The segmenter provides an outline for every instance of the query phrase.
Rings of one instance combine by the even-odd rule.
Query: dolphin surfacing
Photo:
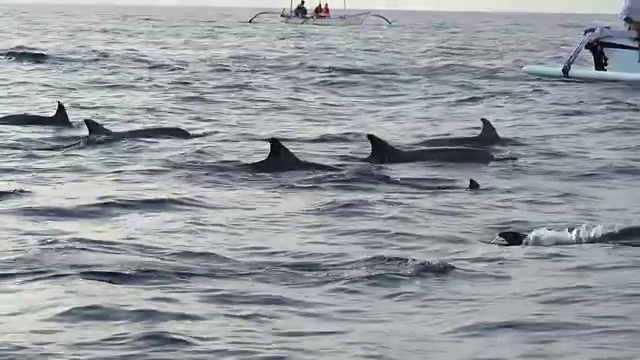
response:
[[[304,171],[340,171],[340,169],[332,166],[301,160],[294,154],[276,138],[269,138],[270,150],[266,159],[256,162],[243,165],[254,172],[274,173],[272,172]]]
[[[57,101],[57,110],[53,116],[47,116],[28,114],[27,113],[10,115],[0,117],[0,125],[30,126],[43,126],[66,127],[74,127],[70,121],[64,106],[60,101]]]
[[[496,160],[491,152],[483,149],[468,147],[438,147],[413,150],[402,150],[391,145],[389,143],[373,134],[368,134],[367,137],[371,145],[371,153],[364,161],[376,164],[385,164],[433,161],[442,162],[471,163],[487,163]]]
[[[480,189],[480,185],[475,179],[471,178],[470,180],[469,178],[469,184],[467,189],[470,190],[478,190]]]
[[[473,136],[459,137],[444,137],[427,139],[419,143],[420,146],[436,147],[449,146],[461,146],[484,147],[492,146],[500,143],[502,139],[497,132],[495,128],[489,120],[483,117],[481,118],[482,126],[481,132],[477,135]]]
[[[153,138],[176,138],[187,139],[195,136],[182,128],[174,127],[157,127],[145,128],[119,132],[108,129],[96,121],[89,119],[85,119],[84,122],[88,129],[90,137],[95,136],[104,137],[111,140],[128,139]]]

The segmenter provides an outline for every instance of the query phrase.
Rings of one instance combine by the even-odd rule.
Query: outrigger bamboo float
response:
[[[338,16],[326,16],[318,17],[314,15],[308,16],[300,16],[296,14],[293,5],[293,0],[291,0],[288,14],[284,8],[281,13],[270,11],[265,11],[258,13],[251,18],[247,23],[253,23],[255,19],[263,15],[279,15],[285,23],[322,25],[336,26],[347,25],[362,25],[368,18],[377,18],[382,20],[388,25],[392,25],[392,22],[384,16],[370,12],[366,12],[354,14],[345,14]],[[347,10],[346,0],[344,0],[343,3],[345,13]]]

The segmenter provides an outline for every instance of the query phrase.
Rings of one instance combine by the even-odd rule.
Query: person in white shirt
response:
[[[624,0],[623,6],[622,10],[620,14],[620,18],[627,24],[629,30],[635,30],[640,32],[640,0]]]

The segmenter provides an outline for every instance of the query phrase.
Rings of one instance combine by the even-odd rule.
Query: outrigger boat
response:
[[[538,65],[523,66],[522,71],[528,74],[547,77],[611,81],[640,81],[640,38],[635,31],[618,30],[607,27],[586,29],[580,42],[573,51],[562,67],[557,67]],[[572,67],[581,52],[585,48],[591,52],[593,59],[593,69],[587,68]]]
[[[346,14],[335,17],[326,17],[306,16],[304,17],[296,16],[293,5],[293,0],[291,0],[288,15],[285,8],[281,13],[270,11],[266,11],[258,13],[251,18],[247,23],[252,23],[257,17],[264,15],[280,15],[285,23],[307,24],[322,25],[361,25],[369,18],[378,18],[390,25],[393,23],[388,19],[381,15],[369,12],[366,12],[354,14]],[[346,0],[344,0],[343,3],[345,13],[347,9]]]

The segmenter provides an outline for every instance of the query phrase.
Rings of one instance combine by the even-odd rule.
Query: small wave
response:
[[[455,179],[418,177],[414,178],[401,178],[384,174],[380,170],[366,166],[366,167],[350,169],[349,171],[336,174],[326,174],[321,176],[310,178],[303,182],[299,182],[292,186],[304,186],[311,182],[314,187],[326,187],[342,189],[346,189],[354,191],[369,191],[371,186],[384,185],[391,185],[410,190],[432,191],[455,190],[462,190],[467,188],[468,183],[468,179],[461,181]]]
[[[230,271],[223,274],[218,273],[204,274],[186,271],[149,269],[137,269],[133,271],[85,270],[77,272],[54,273],[46,271],[37,271],[13,274],[9,273],[5,274],[8,279],[19,280],[23,283],[29,283],[72,278],[79,278],[83,280],[107,283],[113,285],[157,286],[170,284],[175,285],[178,283],[188,281],[196,277],[205,277],[210,279],[217,278],[230,278],[237,274],[237,271]],[[76,265],[75,268],[87,266]]]
[[[488,336],[498,336],[498,333],[503,334],[507,331],[512,332],[532,333],[539,332],[547,333],[552,332],[561,332],[582,330],[589,327],[586,323],[568,322],[563,322],[559,321],[555,322],[515,321],[496,321],[492,322],[479,322],[469,325],[461,326],[448,332],[452,334],[456,334],[461,336],[486,338]]]
[[[5,191],[0,191],[0,200],[18,195],[31,193],[30,191],[22,189],[13,189],[15,190]]]
[[[303,278],[307,279],[311,275],[316,273],[320,276],[316,280],[327,283],[332,282],[339,282],[344,284],[344,280],[351,283],[358,283],[374,281],[397,280],[403,280],[428,276],[449,274],[457,269],[454,265],[438,261],[434,262],[402,257],[379,255],[360,259],[334,263],[310,262],[283,262],[270,265],[276,267],[306,274]]]
[[[498,95],[490,93],[485,93],[487,94],[479,95],[475,95],[465,96],[451,101],[452,105],[456,105],[471,104],[481,103],[490,99],[498,96]]]
[[[170,64],[154,63],[156,64],[151,64],[147,67],[151,70],[165,70],[169,72],[179,71],[187,69],[186,68],[186,66],[174,65]]]
[[[277,138],[284,142],[291,143],[298,143],[321,144],[328,143],[326,144],[337,143],[351,143],[361,141],[364,137],[363,133],[357,132],[344,132],[338,133],[326,134],[314,137],[294,137],[280,136]],[[253,134],[246,134],[246,140],[251,141],[264,141],[264,138],[258,137]]]
[[[365,268],[402,269],[399,273],[405,275],[413,277],[428,274],[446,274],[457,269],[454,265],[444,262],[436,262],[420,260],[412,258],[379,255],[352,262],[345,263],[344,265],[355,266],[361,266]]]
[[[246,293],[235,291],[220,291],[215,294],[205,295],[200,297],[202,302],[210,304],[218,304],[227,306],[232,305],[244,305],[248,304],[266,306],[277,306],[297,308],[316,308],[319,304],[310,301],[298,300],[283,296],[272,294],[266,294]]]
[[[153,332],[149,332],[136,336],[127,333],[117,334],[113,335],[100,341],[101,343],[116,346],[124,346],[128,345],[135,348],[148,350],[150,348],[166,347],[168,346],[173,348],[180,347],[180,348],[189,347],[197,345],[196,339],[189,339],[188,337],[162,331],[155,331]]]
[[[77,275],[84,280],[103,282],[115,285],[142,285],[149,286],[163,284],[175,283],[180,278],[182,274],[174,272],[167,272],[155,270],[146,270],[142,269],[134,272],[104,271],[82,271]],[[192,274],[188,274],[190,278]]]
[[[286,331],[275,331],[273,336],[286,337],[296,337],[294,338],[306,337],[331,336],[348,334],[348,331],[335,330],[331,331],[322,331],[318,330],[312,331],[297,331],[290,330]]]
[[[305,211],[305,213],[313,215],[318,215],[320,216],[335,213],[342,217],[350,217],[348,216],[358,217],[369,214],[375,202],[364,199],[356,199],[354,200],[332,200],[316,207]]]
[[[4,281],[9,280],[14,281],[24,279],[29,279],[41,277],[45,275],[51,274],[51,271],[45,270],[34,270],[30,271],[16,271],[8,272],[4,273],[0,272],[0,281]]]
[[[183,96],[178,99],[180,102],[189,103],[209,103],[212,101],[208,99],[207,98],[207,97],[203,95],[186,95],[188,96]]]
[[[339,66],[320,66],[310,65],[306,67],[313,71],[317,71],[321,73],[328,73],[340,75],[389,75],[396,76],[400,75],[400,73],[393,71],[381,69],[369,69],[353,67]]]
[[[139,309],[129,310],[117,307],[98,305],[90,305],[86,306],[77,306],[63,311],[51,318],[52,321],[74,323],[91,321],[106,322],[152,323],[156,322],[160,323],[170,321],[200,321],[205,320],[201,317],[181,312],[169,312],[150,309]]]
[[[340,78],[336,79],[321,79],[314,82],[313,85],[323,86],[336,89],[354,89],[362,86],[361,81],[357,80],[351,80],[344,78]]]
[[[184,197],[182,198],[161,198],[139,199],[118,199],[74,206],[72,207],[53,207],[49,206],[35,207],[24,207],[11,210],[24,216],[41,217],[52,219],[76,218],[87,219],[91,219],[100,218],[108,216],[118,216],[124,211],[137,211],[154,212],[171,210],[176,211],[185,210],[189,210],[193,208],[212,208],[211,206],[200,201]]]
[[[186,250],[187,251],[180,251],[169,254],[172,259],[191,260],[198,260],[203,261],[209,264],[218,264],[222,263],[229,264],[240,264],[241,262],[232,258],[221,255],[216,253],[210,252],[202,252]]]

